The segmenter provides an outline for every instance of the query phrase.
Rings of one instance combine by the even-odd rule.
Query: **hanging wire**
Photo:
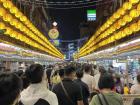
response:
[[[95,0],[93,1],[89,0],[85,0],[84,2],[84,0],[80,0],[76,1],[75,0],[71,1],[62,1],[64,2],[61,1],[57,2],[59,1],[51,2],[53,1],[41,0],[19,0],[17,1],[28,2],[33,2],[42,3],[55,4],[69,4],[82,3],[94,2],[97,1],[95,2],[101,1],[99,0]],[[102,1],[104,0],[101,0]]]
[[[80,5],[82,6],[78,5],[74,5],[65,7],[66,5],[57,6],[53,6],[46,3],[41,4],[43,3],[38,3],[36,0],[35,5],[37,7],[41,7],[53,9],[74,9],[83,8],[96,6],[101,5],[107,4],[113,2],[113,0],[112,0],[105,2],[102,3],[102,2],[98,2],[101,1],[103,0],[97,0],[99,1],[97,2],[96,0],[96,4],[94,0],[94,4]],[[32,5],[32,2],[29,2],[25,1],[27,2],[24,1],[24,5]],[[22,2],[23,2],[23,1],[19,1]]]
[[[89,4],[103,2],[104,4],[105,0],[101,0],[91,1],[76,1],[66,2],[68,1],[62,2],[49,2],[45,0],[40,1],[40,0],[37,1],[33,0],[26,0],[22,1],[24,0],[20,0],[18,1],[22,2],[26,4],[29,3],[30,4],[34,3],[38,5],[46,5],[50,6],[57,5],[55,6],[60,5],[60,6],[73,5],[88,5]],[[113,0],[109,0],[111,1]],[[107,2],[108,2],[108,1],[107,0]]]
[[[76,3],[78,2],[70,2],[72,3],[68,2],[52,2],[54,3],[50,2],[47,2],[43,1],[45,2],[41,1],[35,2],[37,4],[42,4],[50,6],[54,6],[55,4],[55,6],[59,5],[60,6],[73,5],[85,5],[95,3],[102,2],[104,0],[99,0],[95,1],[83,2]],[[35,3],[32,1],[33,2],[29,1],[22,1],[25,3]]]
[[[61,1],[57,2],[49,2],[49,1],[46,3],[55,4],[64,4],[68,3],[71,4],[78,3],[91,2],[91,0],[84,0],[86,1],[82,0],[74,1],[76,0],[73,1],[69,2],[71,1],[67,1],[59,2]],[[97,1],[99,0],[95,0]]]
[[[85,5],[95,3],[102,1],[103,0],[98,0],[100,1],[93,1],[89,2],[77,3],[61,3],[63,4],[59,3],[52,3],[54,4],[50,3],[47,3],[47,5],[54,6],[52,5],[57,5],[55,6],[59,5],[63,6],[61,5]]]

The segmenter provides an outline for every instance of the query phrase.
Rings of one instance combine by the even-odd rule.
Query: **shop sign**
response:
[[[54,40],[58,38],[59,36],[59,31],[56,29],[51,29],[48,34],[50,38]]]

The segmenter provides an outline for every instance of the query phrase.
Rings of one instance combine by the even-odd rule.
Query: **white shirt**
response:
[[[136,84],[132,86],[130,92],[132,94],[140,94],[140,84]]]
[[[58,105],[58,100],[56,95],[54,95],[56,94],[47,89],[46,81],[45,83],[43,80],[43,82],[36,84],[32,84],[26,89],[21,92],[21,96],[20,101],[25,105],[34,105],[39,99],[43,99],[47,101],[50,105]]]
[[[100,77],[100,73],[99,73],[94,76],[95,84],[95,89],[99,89],[98,84]]]
[[[94,88],[95,88],[95,82],[94,77],[86,73],[85,73],[82,79],[82,81],[88,85],[90,93],[92,93]]]

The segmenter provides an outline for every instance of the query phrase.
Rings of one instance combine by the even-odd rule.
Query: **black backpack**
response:
[[[43,99],[39,99],[34,105],[50,105],[47,101]],[[20,100],[19,105],[24,105]]]

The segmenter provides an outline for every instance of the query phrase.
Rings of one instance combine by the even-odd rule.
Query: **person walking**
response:
[[[138,74],[137,77],[137,83],[132,86],[130,90],[130,93],[133,94],[140,94],[140,74]]]
[[[64,77],[62,81],[61,82],[61,83],[56,84],[53,89],[53,92],[57,95],[58,99],[59,105],[83,105],[83,102],[82,91],[79,85],[72,80],[74,80],[76,71],[74,67],[72,66],[68,66],[64,68]]]
[[[85,65],[84,68],[84,74],[82,80],[83,82],[87,84],[91,95],[94,91],[96,82],[95,84],[95,80],[93,76],[91,76],[91,66],[87,65]]]
[[[75,81],[75,82],[79,84],[82,90],[82,93],[84,105],[89,105],[88,100],[88,99],[90,95],[88,85],[86,84],[82,81],[81,80],[82,76],[83,78],[83,71],[81,70],[77,70],[76,74],[77,78]]]
[[[123,105],[123,100],[121,95],[113,91],[115,87],[115,83],[111,74],[106,73],[102,75],[101,74],[99,81],[99,88],[101,93],[96,95],[93,97],[91,103],[90,101],[90,105]]]
[[[47,79],[46,72],[45,70],[44,72],[43,66],[39,64],[34,64],[32,65],[27,69],[25,73],[27,78],[29,79],[31,84],[24,90],[21,92],[21,96],[19,105],[58,105],[58,103],[57,96],[47,88],[47,82],[46,77]]]

